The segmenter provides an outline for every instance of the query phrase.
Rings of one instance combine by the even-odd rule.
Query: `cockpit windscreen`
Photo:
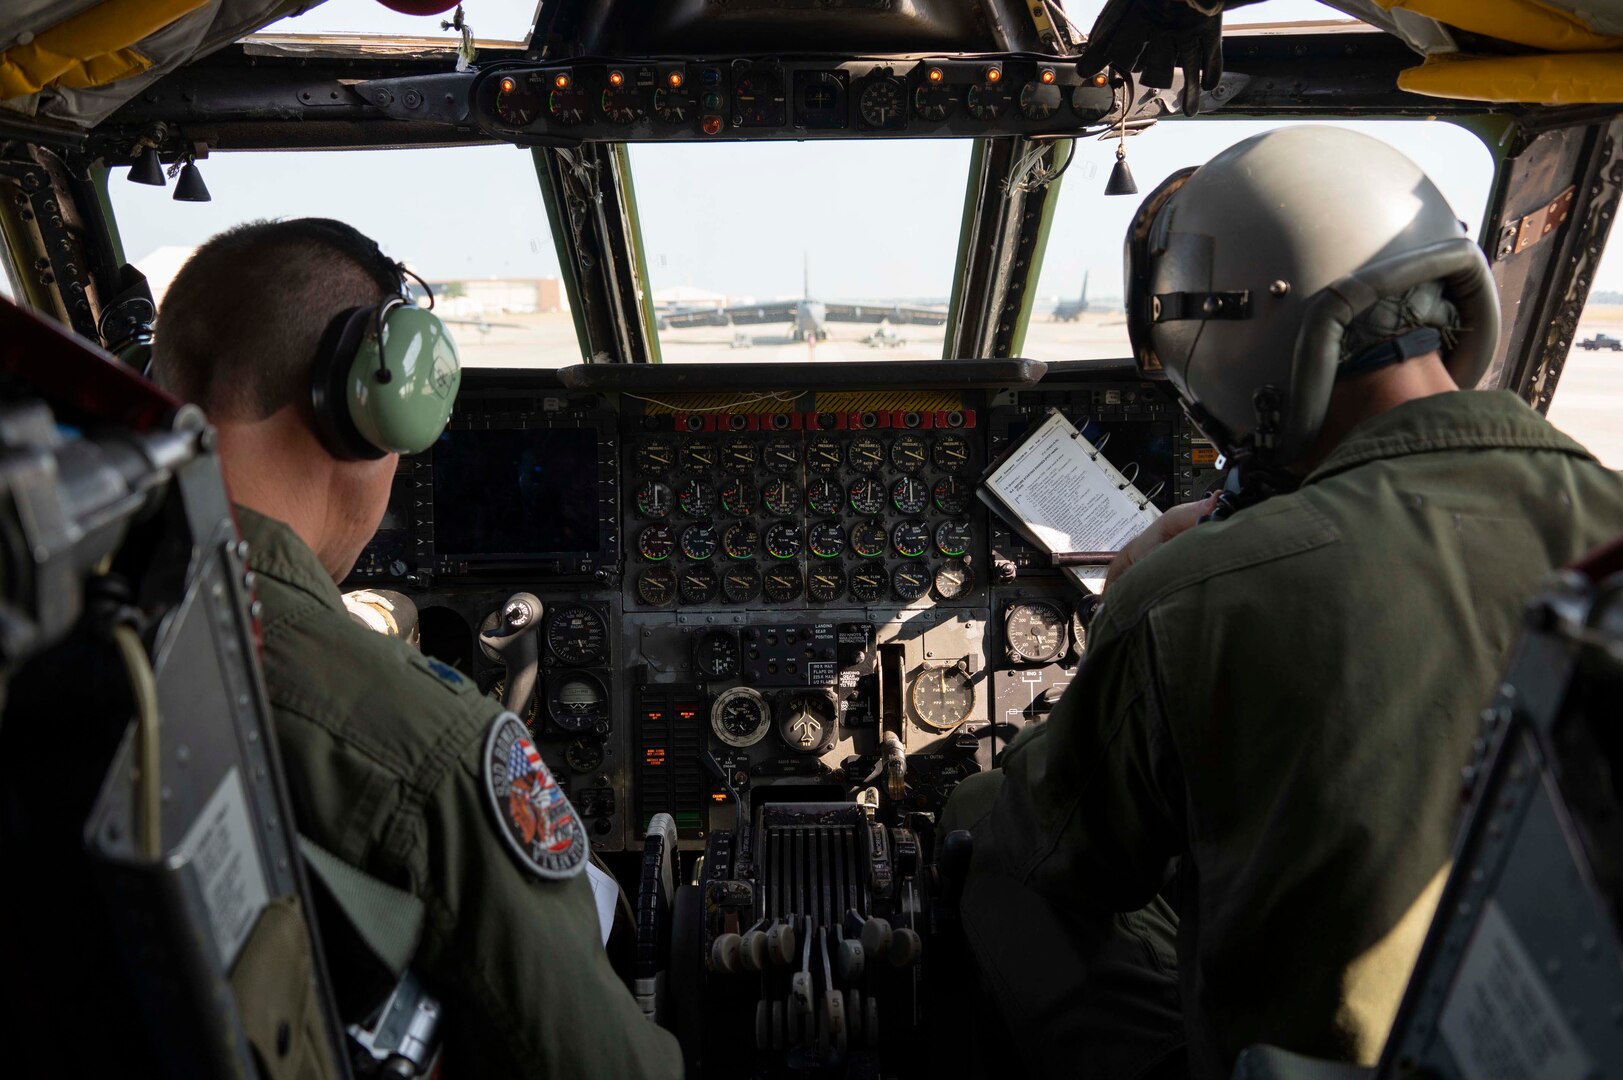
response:
[[[597,438],[590,427],[544,430],[448,430],[434,448],[435,548],[439,555],[460,558],[491,559],[576,556],[597,551],[599,544]]]

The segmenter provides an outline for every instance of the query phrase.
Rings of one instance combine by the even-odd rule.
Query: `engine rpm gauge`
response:
[[[889,539],[885,530],[881,525],[871,522],[861,522],[851,527],[850,535],[850,547],[858,555],[865,558],[875,558],[884,555]]]
[[[905,126],[907,114],[904,90],[901,83],[893,78],[879,77],[868,82],[859,93],[858,100],[859,115],[866,126],[876,129],[890,129]]]
[[[917,564],[898,566],[892,577],[892,591],[897,598],[905,602],[909,602],[918,598],[928,591],[931,586],[933,578],[928,568]]]
[[[699,479],[688,479],[682,483],[677,493],[678,504],[684,513],[702,518],[711,514],[715,506],[715,492],[711,485]]]
[[[670,525],[660,523],[647,526],[638,534],[637,543],[638,551],[642,558],[651,562],[663,561],[671,555],[675,548],[675,538],[674,531]]]
[[[784,437],[777,437],[768,441],[762,449],[762,462],[769,471],[782,475],[793,473],[798,468],[799,462],[798,451],[794,442]]]
[[[959,474],[968,470],[971,450],[969,443],[964,437],[954,434],[940,435],[933,448],[933,459],[938,468],[948,473]]]
[[[878,515],[884,510],[884,492],[878,481],[870,477],[862,477],[853,482],[850,488],[850,503],[853,510],[860,514],[869,515]]]
[[[916,558],[925,554],[931,543],[930,531],[924,522],[916,520],[907,520],[897,524],[892,531],[891,539],[897,553],[908,558]]]
[[[946,521],[937,526],[935,533],[935,542],[937,550],[942,554],[949,557],[958,557],[967,553],[972,536],[969,524],[963,521]]]
[[[814,436],[808,443],[806,455],[808,467],[815,472],[827,472],[838,468],[842,459],[841,445],[832,438],[826,435]]]
[[[552,687],[548,696],[549,713],[554,723],[565,731],[578,732],[589,730],[605,717],[606,692],[601,681],[591,674],[579,672],[564,676]]]
[[[684,604],[704,604],[710,602],[716,594],[718,587],[718,575],[711,567],[700,565],[684,571],[679,578],[678,585],[679,596]]]
[[[811,599],[820,603],[828,603],[838,599],[845,590],[845,575],[836,565],[814,565],[807,573],[807,592]]]
[[[603,617],[596,609],[580,604],[573,604],[562,607],[555,607],[547,612],[544,622],[544,636],[549,651],[562,663],[578,666],[594,663],[602,658],[606,644],[607,630]]]
[[[718,527],[710,522],[701,522],[689,526],[681,533],[679,546],[684,556],[691,560],[702,561],[709,559],[715,554],[718,544]]]
[[[651,480],[639,485],[634,494],[634,500],[639,514],[645,518],[662,519],[669,515],[674,505],[671,488],[662,481]]]
[[[847,458],[852,468],[865,473],[875,473],[882,467],[884,460],[884,446],[878,439],[871,436],[860,436],[851,441],[847,449]]]
[[[973,497],[973,493],[969,484],[952,476],[947,476],[938,480],[933,488],[932,495],[936,508],[946,514],[960,514],[967,510]]]
[[[673,571],[662,567],[656,567],[642,571],[637,580],[636,588],[639,599],[650,606],[661,607],[668,605],[676,596],[676,579]]]
[[[675,449],[668,440],[650,440],[637,448],[634,455],[635,464],[641,472],[656,476],[664,476],[670,471],[676,459]]]
[[[745,560],[755,555],[760,543],[760,533],[749,523],[740,523],[728,527],[722,538],[723,549],[730,558],[737,560]]]
[[[780,477],[767,483],[763,490],[763,500],[768,510],[775,515],[785,517],[794,515],[799,511],[800,497],[800,488],[794,481]]]
[[[907,473],[917,472],[925,466],[929,457],[929,447],[921,436],[914,434],[904,434],[896,439],[891,445],[890,458],[895,467]]]
[[[785,604],[797,599],[801,590],[801,580],[798,568],[791,566],[776,566],[767,569],[762,575],[764,596],[773,604]]]
[[[881,564],[865,564],[853,570],[849,578],[849,589],[852,596],[860,602],[871,603],[878,601],[884,594],[889,582],[889,575]]]
[[[846,545],[845,533],[837,522],[824,521],[813,524],[808,531],[808,548],[813,555],[825,559],[835,558],[842,554]]]
[[[767,554],[776,559],[793,559],[800,554],[803,546],[801,528],[798,522],[776,522],[768,527],[764,533],[763,542]]]
[[[975,691],[969,675],[956,665],[921,669],[915,677],[909,692],[909,700],[916,718],[923,725],[938,731],[950,731],[962,724],[973,713],[975,702]]]
[[[818,514],[831,515],[839,513],[844,501],[844,492],[838,483],[825,475],[813,480],[807,485],[806,502],[809,509]]]
[[[1004,615],[1004,636],[1009,658],[1016,663],[1044,664],[1053,662],[1064,652],[1067,643],[1066,632],[1069,615],[1055,602],[1044,600],[1018,602],[1010,606]]]
[[[754,513],[757,507],[757,493],[752,483],[745,479],[735,479],[724,486],[721,491],[721,505],[726,512],[737,517],[747,517]]]
[[[890,491],[892,505],[900,512],[906,514],[919,514],[924,512],[928,505],[931,493],[929,487],[924,482],[913,476],[904,476],[892,484]]]
[[[719,740],[728,745],[741,748],[751,746],[760,741],[771,727],[771,709],[765,698],[756,690],[750,687],[734,687],[719,695],[712,706],[711,715],[712,731]]]
[[[730,603],[745,603],[754,599],[760,592],[762,584],[760,574],[752,568],[745,566],[736,566],[728,569],[723,575],[721,584],[723,597]]]
[[[693,651],[693,669],[696,675],[707,680],[723,680],[735,678],[740,671],[741,655],[739,643],[734,633],[727,630],[713,629],[699,636],[695,643]]]

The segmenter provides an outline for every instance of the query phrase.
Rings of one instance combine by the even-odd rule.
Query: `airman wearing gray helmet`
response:
[[[1146,1068],[1106,1071],[1091,1058],[1087,958],[1094,938],[1074,932],[1104,912],[1131,912],[1166,898],[1179,913],[1176,953],[1190,1074],[1227,1077],[1240,1050],[1262,1042],[1318,1057],[1375,1063],[1448,869],[1462,768],[1521,609],[1542,577],[1623,528],[1623,481],[1508,391],[1474,390],[1498,346],[1498,310],[1487,264],[1433,184],[1414,164],[1378,140],[1343,129],[1304,125],[1253,137],[1161,185],[1142,205],[1127,236],[1128,320],[1139,368],[1169,378],[1189,414],[1237,467],[1227,501],[1174,508],[1117,559],[1080,673],[1047,721],[1021,732],[993,771],[959,786],[943,823],[975,835],[961,910],[974,955],[1033,1074],[1145,1076]],[[1067,979],[1046,974],[1057,951],[1079,959]]]

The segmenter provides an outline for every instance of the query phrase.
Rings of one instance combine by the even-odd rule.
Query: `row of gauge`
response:
[[[932,441],[917,433],[905,433],[892,440],[888,447],[875,435],[858,435],[844,442],[831,435],[815,435],[806,441],[805,468],[811,474],[830,474],[845,466],[859,473],[870,475],[879,473],[887,462],[904,474],[917,474],[931,464],[949,475],[965,475],[972,466],[972,445],[964,436],[952,433],[939,435]],[[679,471],[703,476],[718,470],[745,476],[760,467],[778,475],[791,476],[800,472],[801,456],[797,441],[784,435],[762,441],[740,436],[721,442],[694,437],[678,445],[669,439],[650,439],[637,446],[633,460],[639,473],[660,478]]]
[[[704,562],[721,553],[736,561],[749,560],[762,553],[779,560],[792,560],[807,552],[822,559],[834,559],[848,552],[871,560],[891,552],[903,558],[918,558],[933,550],[951,559],[967,555],[972,539],[972,528],[966,519],[949,519],[932,526],[922,519],[908,518],[887,529],[877,522],[865,520],[851,525],[848,531],[839,521],[819,521],[806,525],[796,521],[779,521],[759,530],[753,523],[741,522],[725,526],[711,521],[696,522],[680,529],[667,523],[650,524],[638,531],[636,545],[639,556],[647,562],[663,562],[678,552],[689,561]]]
[[[721,569],[702,563],[679,570],[669,567],[650,567],[639,572],[635,585],[638,600],[647,606],[662,607],[678,602],[687,605],[705,605],[719,598],[728,603],[743,604],[762,599],[773,604],[791,603],[804,595],[816,603],[831,603],[847,597],[862,603],[874,603],[890,598],[909,603],[929,593],[942,600],[956,600],[970,591],[975,583],[968,560],[954,559],[933,567],[919,563],[904,563],[889,571],[880,561],[853,566],[849,572],[837,565],[822,562],[804,569],[793,561],[759,570],[748,564],[725,565]]]

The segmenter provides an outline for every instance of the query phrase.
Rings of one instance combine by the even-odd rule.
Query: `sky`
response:
[[[752,299],[800,295],[803,259],[815,294],[826,299],[944,299],[950,290],[970,151],[968,140],[636,144],[630,155],[653,288],[685,285]],[[136,260],[165,245],[192,246],[230,225],[255,218],[312,214],[340,218],[377,237],[386,250],[430,278],[552,276],[559,271],[529,152],[505,146],[405,150],[218,154],[201,164],[214,201],[204,204],[175,203],[169,190],[113,181],[112,194],[128,258]],[[1038,295],[1076,295],[1086,272],[1095,299],[1120,294],[1121,237],[1139,198],[1103,196],[1116,143],[1089,140],[1064,178]],[[1430,174],[1475,235],[1491,183],[1491,157],[1475,136],[1444,122],[1416,120],[1348,124],[1391,142]],[[1276,124],[1219,117],[1164,122],[1128,140],[1129,161],[1141,192],[1147,192],[1168,173]],[[438,19],[397,16],[370,0],[332,0],[302,16],[273,25],[272,31],[382,30],[438,34]],[[490,22],[509,35],[521,34],[531,15],[526,0],[468,0],[467,17],[482,34]],[[1270,0],[1235,12],[1233,22],[1341,17],[1312,0]],[[1623,266],[1602,265],[1596,288],[1623,289]],[[1075,22],[1089,26],[1099,3],[1070,4]]]

